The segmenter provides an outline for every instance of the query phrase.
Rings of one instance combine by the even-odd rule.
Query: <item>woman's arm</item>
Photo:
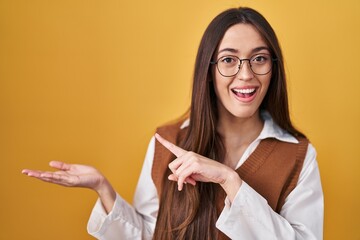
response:
[[[303,168],[300,175],[296,188],[289,194],[281,211],[279,214],[273,211],[264,198],[244,182],[232,202],[226,201],[226,205],[217,222],[217,228],[233,239],[284,239],[288,240],[303,239],[322,239],[323,231],[323,213],[324,209],[323,196],[318,166],[316,160],[316,153],[312,145],[309,145]]]
[[[69,187],[79,187],[88,188],[97,192],[99,198],[91,214],[88,224],[88,232],[92,235],[99,239],[151,239],[155,226],[158,208],[158,200],[156,188],[151,177],[151,171],[155,147],[154,138],[150,142],[134,198],[134,207],[129,204],[117,194],[107,179],[96,169],[90,166],[75,164],[71,164],[55,161],[50,162],[50,166],[55,168],[59,171],[50,172],[37,170],[24,169],[22,173],[28,176],[33,177],[51,183]]]

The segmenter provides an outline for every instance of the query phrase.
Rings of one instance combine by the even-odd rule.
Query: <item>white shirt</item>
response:
[[[323,231],[323,214],[324,208],[322,187],[316,157],[316,152],[313,146],[309,144],[301,173],[296,187],[288,196],[279,214],[272,210],[265,199],[247,184],[243,182],[232,203],[226,198],[224,207],[216,223],[216,227],[232,239],[243,239],[250,240],[254,239],[265,240],[322,239]],[[150,142],[135,193],[133,205],[128,204],[118,193],[111,213],[107,214],[98,198],[91,215],[88,224],[88,233],[97,238],[105,240],[126,239],[151,239],[154,231],[159,204],[156,188],[151,177],[151,172],[155,147],[155,138],[153,137]],[[298,143],[298,140],[274,123],[270,115],[266,112],[262,112],[262,117],[264,121],[264,126],[262,132],[248,147],[239,161],[236,168],[241,166],[256,148],[262,139],[269,138],[274,138],[285,142]],[[188,120],[181,127],[188,127]]]

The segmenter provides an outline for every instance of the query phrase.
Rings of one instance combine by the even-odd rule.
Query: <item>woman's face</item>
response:
[[[227,117],[246,118],[259,117],[259,107],[265,96],[269,86],[271,77],[271,71],[264,75],[257,75],[252,72],[248,61],[242,61],[240,71],[235,75],[231,77],[226,77],[220,74],[215,64],[213,71],[214,75],[214,86],[217,97],[217,104],[220,117]],[[265,54],[270,54],[269,48],[261,36],[251,24],[236,24],[228,29],[224,35],[215,54],[214,61],[223,57],[230,56],[234,56],[240,59],[250,59],[255,56],[254,61],[263,61],[261,56],[269,56]],[[230,57],[223,60],[227,64],[237,58]],[[255,62],[252,69],[255,69]],[[255,57],[260,55],[260,58]]]

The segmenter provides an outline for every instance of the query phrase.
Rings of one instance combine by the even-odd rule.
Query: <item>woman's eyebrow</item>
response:
[[[236,49],[232,48],[225,48],[221,50],[217,53],[220,54],[222,52],[228,51],[229,52],[236,53],[240,52]]]
[[[254,48],[251,52],[252,54],[255,53],[259,52],[263,50],[266,50],[270,52],[269,48],[265,46],[261,46],[261,47]]]

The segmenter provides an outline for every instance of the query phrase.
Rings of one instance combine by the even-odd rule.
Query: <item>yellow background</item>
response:
[[[94,239],[86,234],[86,224],[97,194],[85,189],[72,189],[48,184],[28,178],[20,173],[22,168],[50,169],[46,164],[53,159],[93,165],[100,169],[110,180],[126,200],[131,201],[148,142],[157,126],[181,115],[189,106],[191,80],[196,51],[202,34],[210,20],[222,10],[240,5],[254,7],[265,15],[277,33],[283,48],[289,80],[290,105],[294,121],[298,127],[306,133],[316,147],[325,197],[325,239],[360,239],[360,206],[359,179],[360,153],[359,149],[360,121],[360,2],[356,0],[332,1],[305,1],[255,0],[250,1],[210,0],[153,1],[37,0],[0,0],[0,157],[1,163],[0,184],[0,239]]]

